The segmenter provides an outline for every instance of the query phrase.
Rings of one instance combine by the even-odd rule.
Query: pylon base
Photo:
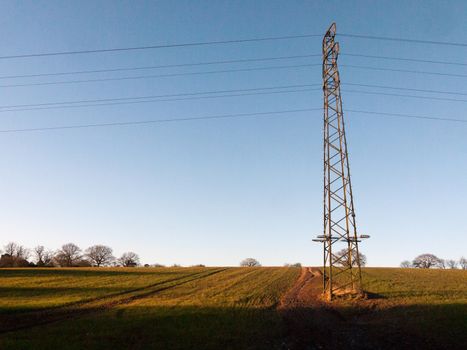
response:
[[[367,298],[367,294],[363,291],[359,289],[347,288],[349,289],[345,289],[334,291],[332,295],[328,292],[323,293],[322,295],[322,299],[329,302],[333,300],[352,300],[365,299]]]

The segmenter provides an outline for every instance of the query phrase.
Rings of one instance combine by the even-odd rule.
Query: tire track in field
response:
[[[79,306],[90,303],[99,301],[100,300],[112,298],[146,290],[150,288],[155,287],[160,285],[177,281],[186,278],[206,273],[207,272],[196,272],[198,273],[187,274],[177,277],[157,282],[144,286],[136,288],[124,290],[119,292],[111,293],[100,296],[89,298],[68,303],[61,305],[43,309],[41,310],[34,311],[31,313],[35,313],[46,310],[49,311],[56,309],[61,309],[66,307]],[[1,328],[0,331],[1,334]]]
[[[202,279],[222,272],[230,268],[223,268],[212,271],[196,273],[158,282],[147,286],[113,294],[86,300],[64,306],[27,313],[21,313],[21,319],[16,315],[9,315],[3,318],[0,327],[0,334],[18,331],[60,321],[76,318],[84,315],[109,309],[119,305],[127,304],[136,300],[145,298],[163,291],[177,287],[187,283]]]

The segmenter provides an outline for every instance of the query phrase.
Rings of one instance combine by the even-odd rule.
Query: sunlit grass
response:
[[[283,340],[283,327],[281,318],[275,308],[284,292],[293,285],[300,272],[298,268],[231,268],[200,279],[187,282],[183,284],[125,304],[119,305],[99,313],[95,313],[64,322],[12,333],[0,340],[0,348],[28,348],[32,346],[36,349],[62,348],[66,345],[66,349],[115,349],[149,349],[279,349]]]
[[[69,269],[63,268],[57,269],[45,268],[43,269],[0,269],[0,312],[25,311],[43,308],[57,307],[63,305],[105,296],[143,287],[177,277],[203,271],[203,268],[117,268],[75,268]]]
[[[80,349],[236,349],[283,349],[286,329],[283,318],[276,308],[281,296],[294,285],[300,273],[300,268],[207,268],[51,269],[16,269],[0,270],[0,317],[19,320],[32,313],[40,315],[51,307],[59,308],[68,304],[71,311],[77,310],[75,315],[59,321],[0,335],[0,349],[49,349],[53,348]],[[455,270],[433,270],[382,268],[364,268],[363,273],[364,288],[370,298],[360,301],[350,300],[336,301],[333,305],[347,320],[342,325],[349,328],[354,324],[382,344],[393,342],[394,349],[405,336],[414,336],[427,341],[431,348],[457,348],[467,340],[467,271]],[[91,304],[90,312],[78,313]],[[31,311],[25,314],[16,312],[19,310]],[[320,320],[316,320],[316,327],[320,326]]]
[[[399,304],[431,304],[456,303],[467,303],[467,271],[463,270],[421,269],[379,268],[364,268],[363,275],[364,288],[368,291],[387,299],[389,302]]]

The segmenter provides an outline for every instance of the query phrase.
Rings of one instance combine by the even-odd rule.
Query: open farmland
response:
[[[275,349],[338,348],[343,344],[352,349],[396,349],[413,348],[452,349],[461,348],[467,340],[467,271],[455,270],[429,270],[368,268],[363,271],[365,284],[369,297],[365,300],[343,300],[328,306],[319,297],[320,269],[276,268],[119,268],[111,269],[0,269],[0,349],[84,349]],[[332,322],[334,328],[325,327]]]
[[[32,311],[44,308],[56,307],[100,297],[122,293],[192,275],[207,270],[200,268],[174,269],[113,269],[109,268],[95,269],[82,269],[70,268],[52,269],[44,268],[35,270],[25,269],[6,269],[1,271],[0,292],[0,310],[1,314],[23,311]]]
[[[353,336],[355,341],[366,343],[368,349],[381,347],[385,349],[464,349],[467,342],[467,271],[463,270],[376,268],[366,268],[362,270],[363,276],[364,289],[368,294],[368,299],[360,301],[342,301],[334,307],[343,318],[342,327],[343,334],[336,334],[336,338],[341,337],[343,341],[347,341],[345,331],[351,329],[356,331]]]

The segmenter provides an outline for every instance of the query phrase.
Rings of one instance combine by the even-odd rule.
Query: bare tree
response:
[[[447,263],[445,259],[439,259],[439,264],[438,262],[437,266],[442,269],[446,269],[447,265]]]
[[[467,259],[465,257],[461,257],[459,260],[459,264],[461,269],[464,270],[466,270],[467,268]]]
[[[287,263],[286,264],[285,262],[284,267],[294,267],[301,268],[302,266],[302,264],[298,262],[293,264]]]
[[[4,254],[1,255],[0,260],[0,267],[14,267],[15,265],[15,259],[14,255],[16,251],[16,243],[12,242],[10,242],[4,246]]]
[[[118,260],[119,264],[125,267],[134,267],[138,265],[139,263],[139,257],[136,253],[132,252],[127,252],[123,254],[122,255]]]
[[[23,246],[22,245],[18,245],[16,253],[16,258],[18,259],[22,259],[26,260],[29,258],[30,254],[30,250]]]
[[[256,259],[252,258],[246,258],[240,262],[240,266],[245,267],[257,267],[262,265]]]
[[[45,247],[41,245],[37,246],[36,246],[33,251],[35,256],[36,264],[36,265],[41,266],[45,266],[44,261]]]
[[[418,256],[414,259],[412,263],[414,267],[421,268],[430,268],[432,267],[439,266],[441,259],[432,254],[423,254]]]
[[[401,261],[400,267],[403,268],[408,268],[412,267],[411,262],[407,260],[406,260],[402,262]]]
[[[3,259],[2,266],[7,267],[22,267],[30,265],[27,260],[30,254],[28,249],[23,246],[18,244],[14,242],[10,242],[4,246],[5,256],[4,254]]]
[[[355,250],[352,250],[352,252],[350,258],[349,257],[348,249],[346,248],[339,251],[335,254],[334,260],[334,264],[338,266],[342,266],[349,267],[350,263],[349,259],[351,259],[351,263],[353,267],[357,266],[357,254]],[[367,261],[366,256],[360,252],[359,252],[358,256],[360,261],[360,266],[365,266]]]
[[[98,267],[108,265],[112,263],[115,259],[116,258],[112,255],[113,251],[110,247],[102,245],[95,245],[86,249],[86,257],[89,259],[92,264]]]
[[[43,266],[52,266],[53,258],[53,254],[50,250],[46,250],[44,246],[40,245],[34,248],[33,252],[35,256],[36,265],[40,267]]]
[[[48,250],[46,250],[43,255],[43,261],[44,265],[42,266],[46,266],[48,267],[53,266],[54,254],[52,251]]]
[[[18,245],[14,242],[10,242],[4,246],[4,253],[12,257],[14,257],[16,254],[17,249]]]
[[[56,252],[55,258],[56,262],[61,266],[71,267],[77,265],[80,261],[82,257],[81,250],[78,246],[73,243],[69,243],[62,245],[61,249]]]
[[[451,269],[456,269],[457,267],[457,261],[453,260],[447,260],[446,262],[447,266]]]

